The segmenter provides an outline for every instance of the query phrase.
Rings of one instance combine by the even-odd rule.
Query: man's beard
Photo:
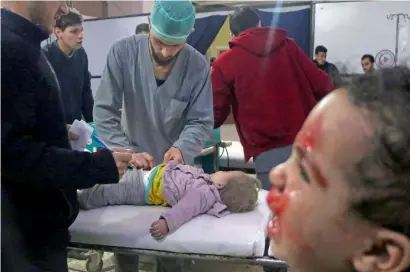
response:
[[[149,40],[149,44],[151,56],[152,58],[155,62],[157,64],[160,66],[167,66],[173,62],[176,58],[178,55],[178,54],[174,56],[170,57],[167,59],[161,59],[156,53],[150,39]]]

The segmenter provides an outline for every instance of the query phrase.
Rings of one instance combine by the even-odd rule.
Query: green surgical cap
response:
[[[151,29],[159,38],[165,41],[178,43],[186,41],[186,40],[194,26],[195,20],[195,9],[190,0],[157,0],[155,2],[153,10],[150,17]]]

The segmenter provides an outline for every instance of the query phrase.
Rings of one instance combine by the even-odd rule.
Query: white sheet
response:
[[[234,214],[221,218],[205,215],[201,215],[185,224],[174,233],[168,236],[162,241],[156,241],[150,236],[149,229],[151,223],[157,219],[166,208],[160,207],[114,206],[80,212],[79,216],[70,229],[72,237],[72,242],[79,243],[156,250],[183,253],[222,255],[240,257],[263,257],[267,224],[270,218],[270,213],[265,200],[267,192],[262,190],[259,194],[259,203],[256,209],[250,213],[240,214]]]
[[[243,147],[239,141],[232,141],[232,145],[228,147],[227,146],[227,151],[220,148],[220,163],[222,167],[234,168],[247,169],[254,169],[255,167],[252,157],[247,164],[244,161],[244,154]]]

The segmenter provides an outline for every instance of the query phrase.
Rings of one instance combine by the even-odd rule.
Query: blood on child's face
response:
[[[292,155],[288,161],[272,170],[269,177],[274,187],[268,197],[267,201],[276,217],[270,224],[268,228],[269,235],[272,239],[271,248],[276,258],[286,259],[293,268],[303,268],[303,271],[328,271],[333,268],[343,266],[348,249],[355,243],[350,232],[350,225],[345,218],[348,213],[349,202],[348,183],[342,170],[353,158],[351,154],[360,152],[360,148],[355,147],[364,134],[357,122],[358,111],[348,100],[344,91],[337,91],[327,97],[312,111],[298,135],[294,143]],[[339,245],[346,245],[345,249]]]

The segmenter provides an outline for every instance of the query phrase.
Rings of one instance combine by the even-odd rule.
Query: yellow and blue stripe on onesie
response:
[[[168,204],[166,201],[162,191],[163,187],[163,183],[162,178],[163,174],[166,164],[160,164],[144,175],[145,193],[145,200],[146,204],[150,205],[167,206]]]

